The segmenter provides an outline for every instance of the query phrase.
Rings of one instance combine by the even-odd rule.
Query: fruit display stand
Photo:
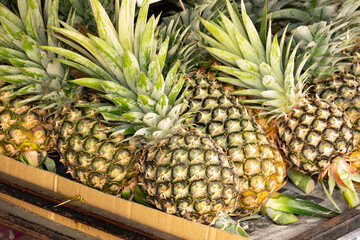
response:
[[[12,159],[0,156],[1,165],[0,172],[0,224],[20,231],[38,239],[170,239],[206,239],[210,240],[247,239],[237,235],[209,226],[193,222],[135,203],[106,194],[50,172],[30,167]],[[251,239],[304,239],[335,239],[358,228],[360,220],[360,208],[347,210],[330,220],[307,217],[300,218],[300,222],[287,226],[279,226],[272,223],[265,217],[244,222],[248,227]],[[315,201],[325,201],[319,190],[315,189],[315,196],[310,196]],[[73,200],[61,205],[57,205],[73,198]],[[342,198],[338,192],[335,197]],[[347,206],[339,206],[344,210]]]

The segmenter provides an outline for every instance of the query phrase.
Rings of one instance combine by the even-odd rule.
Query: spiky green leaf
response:
[[[24,74],[30,77],[35,81],[40,82],[42,82],[49,79],[50,78],[47,72],[43,69],[31,67],[25,67],[20,69]]]
[[[161,98],[160,97],[164,94],[165,87],[165,83],[164,79],[162,75],[161,74],[156,82],[155,82],[152,93],[151,92],[151,97],[157,101]]]
[[[114,97],[110,94],[108,95],[104,95],[107,99],[115,103],[116,106],[120,108],[121,111],[128,112],[142,112],[142,111],[138,106],[137,101],[132,99],[121,97]]]
[[[161,75],[161,69],[158,56],[155,54],[148,67],[148,73],[147,75],[150,81],[151,81],[154,85],[157,80],[158,82],[158,80]]]
[[[12,83],[20,85],[25,85],[33,83],[33,79],[30,77],[23,74],[19,75],[0,75],[0,80],[1,80],[5,82]]]
[[[13,58],[28,59],[28,57],[23,52],[8,48],[2,47],[0,45],[0,57],[2,57],[6,59],[7,58]]]
[[[263,60],[259,54],[257,49],[254,48],[246,38],[238,33],[236,33],[236,38],[237,44],[239,47],[243,56],[244,56],[244,59],[246,59],[256,64],[258,64]]]
[[[282,80],[283,78],[283,73],[282,58],[280,46],[279,46],[277,38],[277,33],[274,37],[271,48],[270,55],[270,64],[272,68],[278,79]]]
[[[178,60],[169,71],[165,79],[165,87],[164,92],[165,94],[169,94],[170,91],[177,79],[178,70],[180,65],[180,61]]]
[[[154,41],[154,32],[156,27],[155,23],[155,19],[153,15],[147,23],[143,33],[142,36],[141,43],[140,41],[139,60],[140,68],[142,72],[147,73],[149,67]]]
[[[42,3],[37,0],[28,0],[28,8],[26,20],[25,25],[27,33],[30,34],[31,37],[42,45],[48,44],[47,43],[47,37],[45,29],[45,25],[43,17],[41,4]]]
[[[113,93],[126,98],[131,98],[129,99],[135,100],[137,99],[137,95],[128,89],[117,83],[110,81],[101,81],[100,83],[103,89],[106,93]]]
[[[217,48],[205,47],[206,50],[212,55],[223,62],[223,63],[227,65],[231,65],[236,66],[236,60],[240,59],[239,56],[232,53],[228,51]]]
[[[122,62],[122,67],[123,71],[127,84],[130,88],[132,91],[136,92],[136,84],[139,78],[140,74],[140,69],[139,64],[134,54],[129,51],[126,49],[124,52]]]
[[[180,114],[183,108],[183,104],[179,104],[175,106],[169,111],[169,113],[167,115],[168,118],[174,123],[178,121],[179,117]]]
[[[228,83],[232,85],[241,87],[245,88],[249,89],[247,88],[252,88],[252,87],[239,80],[238,78],[228,77],[217,77],[217,80],[221,82]]]
[[[137,93],[139,94],[150,95],[152,91],[153,87],[153,84],[151,82],[144,73],[141,73],[138,80],[136,87],[137,87]]]
[[[159,115],[155,113],[151,112],[149,113],[148,113],[144,116],[143,121],[145,124],[146,125],[152,128],[156,128],[158,124],[163,118]]]
[[[249,73],[244,72],[236,68],[224,66],[216,66],[212,67],[214,68],[221,71],[236,77],[242,82],[247,85],[253,87],[251,88],[261,89],[265,90],[265,89],[262,83],[262,79],[256,76]]]
[[[265,90],[267,91],[262,91],[261,96],[261,97],[269,99],[280,99],[285,100],[285,96],[283,92],[278,91],[274,90]]]
[[[125,120],[132,123],[143,124],[142,120],[145,115],[144,113],[138,112],[130,112],[122,114],[122,116],[124,119]]]
[[[5,7],[6,6],[0,4],[0,16],[1,16],[7,19],[13,23],[20,29],[24,32],[25,30],[25,28],[21,19],[17,16],[9,9]]]
[[[161,96],[157,102],[156,107],[155,105],[155,110],[160,116],[164,118],[166,116],[169,109],[169,101],[166,95],[165,94]]]
[[[134,53],[133,45],[134,37],[134,28],[135,6],[135,1],[129,0],[123,0],[121,3],[120,11],[118,17],[118,37],[122,47],[133,53]]]
[[[135,56],[139,59],[140,44],[141,42],[142,37],[146,24],[147,16],[148,14],[149,4],[147,3],[140,8],[139,13],[137,19],[135,30],[134,43],[134,52]]]
[[[174,104],[176,100],[179,95],[179,94],[183,88],[184,83],[185,81],[185,77],[182,75],[178,80],[173,86],[170,91],[168,95],[169,103],[169,105],[173,105]]]
[[[233,43],[236,48],[237,51],[233,53],[241,56],[240,48],[238,44],[237,43],[236,34],[240,35],[236,30],[234,25],[230,20],[230,19],[225,16],[222,12],[219,12],[222,22],[223,26],[224,24],[224,29],[228,34],[229,37]]]
[[[21,74],[21,72],[17,67],[6,65],[0,65],[0,75],[14,75]]]
[[[98,34],[99,32],[99,37],[105,41],[110,45],[121,55],[123,54],[123,48],[120,43],[118,34],[115,29],[110,19],[105,10],[98,0],[88,0],[90,1],[91,9],[92,7],[94,17],[97,24]]]
[[[201,21],[208,31],[215,37],[217,41],[228,49],[228,51],[234,52],[238,52],[238,50],[227,33],[219,26],[213,23],[200,18]]]
[[[269,75],[265,75],[262,79],[263,85],[264,85],[266,89],[273,90],[275,90],[279,92],[283,92],[284,90],[283,88],[273,76]]]
[[[58,33],[70,39],[80,45],[95,58],[98,62],[100,64],[109,72],[108,66],[100,54],[96,45],[94,45],[93,41],[79,32],[78,31],[70,30],[62,28],[51,28],[53,29]],[[113,48],[112,51],[114,51]]]
[[[103,80],[95,78],[78,78],[80,79],[70,80],[68,81],[82,86],[84,86],[93,89],[103,92],[104,91],[102,87],[101,83]]]
[[[154,112],[156,104],[156,101],[152,98],[150,96],[139,94],[137,99],[138,105],[145,113],[150,112]]]
[[[258,51],[260,59],[265,59],[265,50],[257,31],[253,23],[248,15],[247,15],[244,2],[243,0],[241,2],[241,11],[243,23],[250,41],[252,46]]]
[[[237,66],[243,71],[251,74],[258,77],[261,77],[260,68],[259,70],[259,65],[253,63],[253,62],[243,59],[237,59],[236,62]]]
[[[239,18],[239,14],[235,12],[234,8],[232,7],[229,0],[226,0],[226,5],[230,16],[232,21],[235,26],[237,30],[242,36],[246,36],[246,32],[242,23],[241,19]]]
[[[94,63],[88,59],[82,56],[81,55],[69,50],[57,47],[45,46],[41,46],[41,48],[57,53],[64,56],[68,58],[74,62],[82,65],[87,68],[91,69],[96,75],[92,75],[91,77],[95,77],[104,79],[105,80],[115,81],[112,76],[108,73],[102,68]]]
[[[162,71],[165,65],[165,63],[167,55],[169,43],[169,37],[166,37],[165,41],[162,44],[159,50],[157,56],[158,54],[159,63],[160,67],[160,71]]]
[[[38,43],[27,35],[23,35],[25,36],[22,36],[22,43],[23,51],[25,52],[29,59],[39,64],[41,63],[40,56],[40,48],[38,48]]]
[[[35,62],[30,60],[26,60],[18,58],[9,58],[8,60],[11,65],[14,66],[21,68],[22,67],[31,67],[40,68],[40,69],[44,67],[40,65]]]

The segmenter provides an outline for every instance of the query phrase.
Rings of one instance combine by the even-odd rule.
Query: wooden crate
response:
[[[28,166],[12,159],[0,156],[1,167],[0,172],[0,224],[15,228],[39,239],[179,239],[206,239],[210,240],[245,239],[239,236],[208,226],[190,221],[153,209],[106,194],[55,174]],[[345,212],[331,219],[322,219],[310,217],[300,217],[300,222],[286,226],[275,225],[265,216],[252,220],[241,222],[252,239],[257,240],[263,239],[267,240],[290,239],[336,239],[352,231],[360,226],[360,208],[347,209],[339,191],[335,191],[334,197]],[[282,191],[313,201],[329,208],[333,208],[318,185],[310,195],[305,196],[296,188],[288,183]],[[75,201],[57,207],[53,207],[74,195],[80,195],[85,199],[86,203]],[[38,237],[43,232],[42,238]],[[52,237],[47,238],[50,233]]]

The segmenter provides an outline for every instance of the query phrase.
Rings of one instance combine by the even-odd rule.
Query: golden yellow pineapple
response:
[[[280,148],[291,166],[310,175],[319,173],[321,181],[326,173],[332,182],[336,182],[351,207],[358,205],[360,201],[352,184],[350,174],[347,167],[346,158],[353,149],[353,131],[351,122],[341,108],[320,98],[307,98],[306,84],[307,72],[303,70],[308,54],[296,61],[299,44],[292,50],[291,45],[293,38],[286,44],[284,34],[279,40],[277,34],[272,36],[270,23],[267,31],[262,32],[260,37],[246,11],[243,0],[241,6],[241,15],[238,10],[233,8],[229,0],[226,0],[230,18],[220,13],[221,21],[217,22],[202,20],[203,25],[211,32],[211,36],[201,33],[202,37],[212,46],[206,48],[209,52],[222,62],[225,66],[214,66],[224,74],[216,79],[220,81],[232,84],[243,88],[243,90],[236,91],[232,94],[253,97],[242,102],[262,110],[260,116],[270,116],[270,119],[278,119],[277,141]],[[265,25],[267,19],[263,17]],[[330,185],[332,189],[335,184]]]
[[[82,107],[75,107],[76,104],[91,103],[100,102],[92,93],[83,94],[79,101],[70,106],[64,106],[62,110],[56,117],[57,120],[54,125],[55,131],[58,136],[56,145],[61,157],[61,162],[63,162],[67,169],[74,179],[92,187],[111,194],[120,194],[126,188],[131,187],[132,183],[136,183],[136,176],[135,165],[137,148],[128,141],[125,140],[125,135],[112,136],[112,131],[116,126],[105,122],[102,117],[97,111]]]
[[[46,156],[49,153],[55,152],[55,143],[52,137],[52,117],[46,118],[49,111],[41,109],[36,109],[36,105],[30,104],[20,105],[22,98],[8,97],[13,91],[4,91],[0,93],[0,153],[13,158],[18,159],[34,167],[39,167]]]

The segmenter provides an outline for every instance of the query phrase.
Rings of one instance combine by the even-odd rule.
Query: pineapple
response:
[[[208,136],[194,130],[195,131],[185,131],[169,135],[158,141],[147,145],[147,149],[140,161],[139,180],[143,185],[150,199],[158,208],[171,214],[176,214],[188,219],[209,224],[219,211],[235,216],[238,209],[243,209],[239,204],[243,201],[237,192],[243,192],[247,190],[247,185],[242,182],[239,173],[236,172],[232,163],[219,146]]]
[[[301,50],[304,52],[310,52],[311,54],[308,61],[309,71],[311,75],[310,82],[315,86],[310,89],[310,93],[331,102],[335,103],[343,109],[352,122],[354,130],[354,145],[355,149],[351,156],[350,163],[355,166],[359,165],[358,154],[360,144],[359,140],[360,126],[359,110],[357,104],[359,80],[358,51],[358,40],[360,37],[360,31],[358,18],[360,2],[352,0],[343,1],[343,3],[339,9],[339,13],[334,19],[332,23],[321,22],[307,26],[302,26],[295,30],[294,37],[297,42],[301,42]]]
[[[120,194],[125,190],[130,188],[135,184],[136,176],[135,161],[137,154],[136,146],[129,141],[125,139],[125,135],[112,136],[110,131],[114,128],[113,124],[105,122],[100,114],[96,111],[86,108],[74,107],[74,105],[80,106],[82,104],[98,104],[101,100],[93,93],[85,93],[72,105],[67,105],[63,106],[56,116],[56,120],[54,125],[55,131],[58,136],[56,145],[62,161],[73,178],[89,186],[114,195]]]
[[[336,73],[331,76],[324,78],[318,79],[316,82],[316,86],[313,91],[321,98],[326,100],[330,102],[333,102],[344,110],[351,121],[354,129],[354,144],[357,149],[360,139],[360,105],[359,101],[360,95],[359,89],[360,83],[360,79],[352,74],[342,74]]]
[[[215,78],[210,74],[205,74],[201,70],[187,74],[188,84],[188,88],[185,99],[189,102],[187,111],[195,113],[187,121],[204,133],[208,134],[223,150],[230,158],[234,166],[234,171],[239,175],[239,179],[243,186],[242,190],[238,190],[238,194],[242,196],[240,204],[242,208],[238,214],[242,216],[249,215],[259,210],[259,208],[265,204],[272,194],[282,186],[282,182],[285,176],[285,165],[279,152],[274,145],[268,139],[265,133],[257,122],[249,115],[244,107],[238,103],[236,99],[227,92],[222,89],[222,86],[215,82]]]
[[[48,153],[53,152],[55,147],[54,142],[51,136],[52,125],[51,120],[46,122],[43,118],[48,112],[43,110],[33,109],[34,105],[29,104],[25,105],[21,105],[22,98],[8,98],[12,91],[2,91],[0,98],[0,124],[1,148],[0,153],[4,155],[18,159],[31,165],[37,168],[42,162]]]
[[[201,21],[215,38],[201,34],[212,47],[205,48],[226,66],[215,66],[214,68],[223,72],[224,76],[218,77],[219,81],[231,83],[244,89],[233,92],[234,95],[252,96],[256,98],[241,101],[263,110],[262,115],[270,115],[272,119],[278,119],[277,143],[291,166],[308,174],[320,174],[320,183],[326,172],[330,178],[330,193],[331,193],[337,179],[337,184],[346,194],[346,199],[351,207],[358,205],[359,201],[357,194],[351,181],[351,173],[345,160],[353,148],[353,131],[351,122],[343,110],[334,104],[319,98],[307,98],[305,89],[307,74],[302,69],[306,61],[306,56],[295,63],[297,46],[291,51],[292,37],[286,45],[284,34],[279,42],[276,34],[273,38],[270,30],[262,35],[263,43],[254,26],[247,14],[242,0],[241,13],[235,11],[228,0],[227,2],[230,19],[221,13],[221,25],[205,20]],[[328,190],[323,186],[331,201],[332,200]]]
[[[0,58],[3,63],[0,67],[0,80],[5,82],[1,89],[1,111],[0,115],[1,121],[0,129],[1,147],[1,152],[6,155],[23,161],[36,167],[46,160],[48,153],[55,152],[55,142],[51,136],[52,130],[52,117],[47,116],[53,106],[42,106],[42,99],[46,97],[55,99],[59,99],[59,95],[56,95],[56,90],[65,86],[66,71],[60,63],[51,59],[56,55],[38,49],[36,45],[57,45],[56,39],[51,36],[45,26],[56,26],[58,1],[47,0],[42,8],[40,0],[19,1],[17,12],[19,16],[15,14],[0,3]]]
[[[254,121],[236,101],[222,91],[212,80],[198,79],[201,75],[185,76],[179,73],[180,63],[175,61],[164,76],[169,38],[156,37],[155,28],[159,19],[152,16],[147,20],[149,1],[145,1],[139,12],[136,24],[134,22],[135,0],[122,0],[118,18],[122,23],[116,31],[104,9],[97,0],[90,0],[98,26],[99,38],[90,34],[86,37],[76,30],[64,23],[65,29],[53,28],[57,36],[67,37],[81,54],[61,48],[44,46],[43,48],[65,56],[67,60],[58,60],[81,71],[88,76],[70,81],[99,92],[112,104],[106,102],[81,104],[82,107],[88,107],[100,113],[104,121],[111,122],[115,128],[107,132],[113,137],[132,134],[132,142],[128,147],[138,144],[143,146],[142,156],[139,160],[139,185],[143,187],[151,202],[167,212],[202,222],[210,222],[216,211],[223,211],[239,215],[248,215],[258,210],[266,201],[272,193],[280,187],[285,176],[284,164],[275,147],[269,143],[264,133]],[[188,210],[180,211],[170,188],[162,195],[153,193],[161,190],[147,184],[149,175],[162,171],[163,166],[156,162],[161,156],[160,151],[155,158],[152,153],[158,145],[172,139],[184,136],[212,141],[209,137],[187,129],[188,124],[196,127],[197,120],[192,121],[192,113],[195,109],[193,102],[202,101],[204,96],[204,102],[213,102],[214,109],[206,109],[214,112],[214,120],[210,115],[208,121],[213,121],[215,128],[222,124],[227,128],[224,132],[212,132],[217,142],[233,149],[226,150],[229,155],[237,156],[236,161],[225,160],[215,164],[214,169],[232,168],[228,176],[234,179],[234,185],[220,184],[221,190],[232,198],[224,204],[220,204],[227,196],[220,197],[221,202],[211,201],[204,209],[201,201],[191,214]],[[80,167],[71,153],[71,160],[66,158],[69,151],[69,140],[64,139],[60,152],[64,153],[62,157],[70,169],[81,168],[83,172],[94,172],[91,162],[87,162]],[[181,170],[181,168],[189,169],[195,162],[190,158],[207,155],[205,149],[201,148],[194,155],[185,155],[181,163],[173,163],[174,168]],[[207,89],[202,96],[200,88],[192,87],[186,81],[201,81]],[[105,172],[97,181],[101,181],[101,186],[106,186],[108,179]],[[195,201],[196,197],[187,192],[183,206],[189,201]],[[155,185],[162,181],[162,176],[156,175],[150,179]],[[186,177],[190,180],[198,178],[197,173],[189,171]],[[175,154],[176,149],[165,145],[167,155]],[[205,169],[209,165],[202,160],[195,168]],[[219,199],[209,191],[203,193],[210,196],[206,199]],[[74,131],[69,128],[68,137],[77,135],[78,130]],[[201,175],[201,179],[207,183],[213,177]],[[210,147],[217,154],[222,151],[220,147]],[[231,189],[237,188],[237,193],[226,192],[227,187]],[[150,166],[154,172],[147,172]],[[158,203],[166,201],[166,206]],[[193,96],[190,100],[186,95]],[[88,184],[86,177],[83,182]],[[212,90],[218,87],[218,91]],[[211,128],[212,124],[206,124]],[[191,103],[189,108],[187,102]]]

